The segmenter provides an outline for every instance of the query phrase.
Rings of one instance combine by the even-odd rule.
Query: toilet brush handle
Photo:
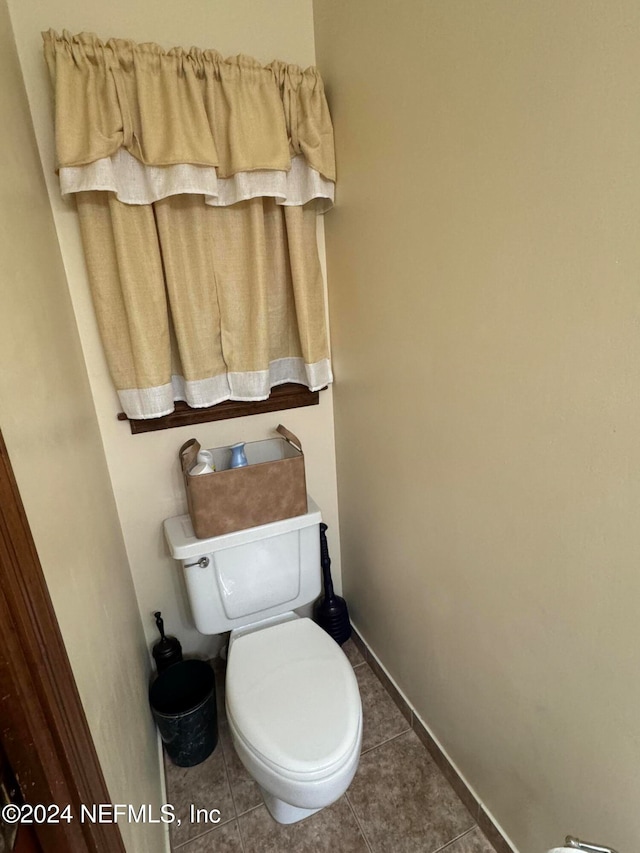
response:
[[[165,640],[164,627],[164,623],[161,617],[161,613],[162,612],[158,611],[154,613],[155,621],[162,640]]]
[[[334,593],[330,570],[331,563],[326,535],[326,531],[329,527],[322,521],[319,526],[320,532],[321,567],[322,567],[325,596],[332,599]]]

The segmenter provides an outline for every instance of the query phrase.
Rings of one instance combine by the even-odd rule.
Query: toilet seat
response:
[[[353,669],[341,649],[330,636],[308,618],[282,622],[239,636],[233,640],[227,668],[226,687],[227,715],[231,729],[244,748],[260,764],[282,779],[296,783],[315,782],[335,775],[355,758],[361,743],[361,707],[359,691]]]
[[[268,778],[278,779],[279,786],[293,786],[296,790],[307,789],[307,793],[323,791],[326,783],[330,783],[336,779],[340,779],[347,775],[351,775],[349,768],[355,771],[358,761],[362,737],[362,728],[360,723],[359,730],[351,750],[340,761],[328,768],[323,768],[316,771],[297,773],[275,765],[251,746],[233,724],[233,720],[229,718],[229,728],[238,754],[245,765],[250,766],[256,778],[269,790]]]

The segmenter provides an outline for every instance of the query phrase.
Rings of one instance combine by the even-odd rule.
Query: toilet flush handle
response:
[[[204,568],[208,567],[210,561],[208,557],[204,556],[195,562],[187,564],[184,564],[184,568],[189,568],[195,566],[199,566],[200,568]]]

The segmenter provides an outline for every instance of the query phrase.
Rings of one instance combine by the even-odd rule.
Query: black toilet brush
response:
[[[340,645],[344,644],[349,638],[351,634],[351,628],[346,601],[334,593],[330,569],[331,564],[326,535],[327,525],[320,522],[320,535],[321,565],[323,574],[324,590],[324,597],[316,602],[314,609],[314,620]]]

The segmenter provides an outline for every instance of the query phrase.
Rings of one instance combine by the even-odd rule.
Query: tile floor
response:
[[[346,794],[334,804],[297,824],[283,827],[272,820],[263,803],[259,790],[236,756],[225,719],[223,694],[224,672],[217,667],[219,716],[219,744],[210,758],[195,768],[179,768],[166,761],[168,801],[173,804],[182,823],[172,825],[172,849],[178,853],[314,853],[431,853],[444,850],[448,853],[495,853],[473,818],[451,787],[411,727],[411,721],[402,714],[351,639],[343,648],[354,668],[359,684],[363,706],[363,740],[361,761],[355,777]],[[199,809],[219,809],[221,820],[217,825],[189,821],[190,804]]]

